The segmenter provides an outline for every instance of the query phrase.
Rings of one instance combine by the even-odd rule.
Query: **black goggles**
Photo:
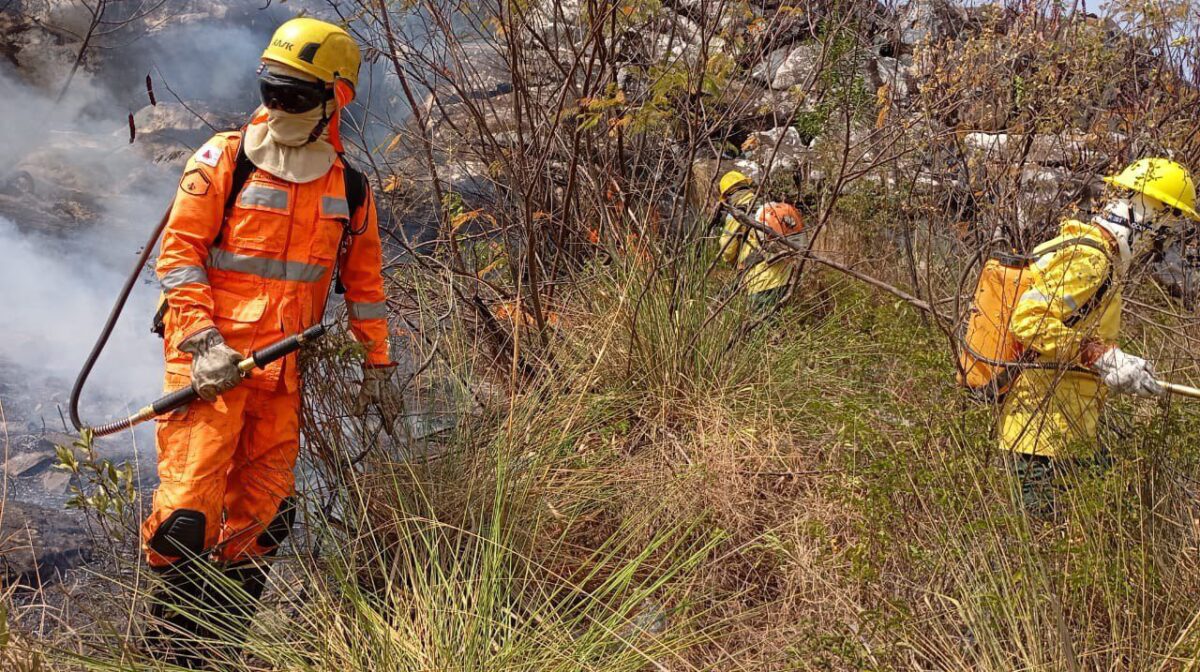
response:
[[[333,98],[332,90],[320,82],[312,82],[290,76],[274,74],[265,70],[260,72],[258,80],[262,105],[268,109],[291,113],[303,113],[314,109]]]

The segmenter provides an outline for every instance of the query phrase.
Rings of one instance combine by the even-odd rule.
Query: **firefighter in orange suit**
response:
[[[339,110],[353,99],[360,65],[359,47],[343,29],[321,21],[299,17],[280,26],[263,55],[259,78],[262,105],[242,131],[217,134],[188,160],[163,238],[156,270],[167,302],[163,318],[167,392],[191,384],[204,400],[161,419],[157,431],[159,485],[142,532],[147,561],[163,580],[151,603],[150,649],[168,660],[193,667],[213,666],[214,641],[233,642],[251,618],[267,577],[264,559],[277,549],[288,533],[295,514],[291,499],[299,441],[300,378],[294,354],[243,380],[236,363],[250,352],[321,321],[335,271],[344,287],[352,333],[367,351],[359,404],[395,402],[381,264],[381,246],[374,202],[364,180],[359,208],[348,201],[351,179],[362,179],[343,162],[338,134]],[[210,577],[223,574],[227,581],[215,586]]]

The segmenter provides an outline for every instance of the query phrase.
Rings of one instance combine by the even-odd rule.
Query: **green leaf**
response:
[[[59,463],[63,467],[74,471],[76,465],[76,461],[73,453],[68,447],[61,445],[55,445],[56,456]]]

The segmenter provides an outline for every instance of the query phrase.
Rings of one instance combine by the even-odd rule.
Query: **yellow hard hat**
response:
[[[1195,209],[1196,194],[1195,185],[1187,169],[1180,164],[1171,160],[1162,158],[1146,158],[1135,162],[1116,175],[1105,177],[1104,181],[1111,185],[1142,193],[1182,212],[1193,219],[1200,219]]]
[[[724,196],[734,189],[740,186],[748,186],[752,184],[752,180],[744,174],[735,170],[726,173],[720,180],[719,184],[721,196]]]
[[[284,23],[276,30],[262,56],[262,60],[278,62],[315,77],[321,81],[331,84],[339,79],[347,81],[352,87],[357,88],[361,56],[357,42],[343,29],[333,24],[310,18],[295,18]]]

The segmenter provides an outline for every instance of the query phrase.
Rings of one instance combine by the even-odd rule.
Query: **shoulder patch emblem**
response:
[[[209,142],[199,149],[194,156],[195,161],[208,165],[212,167],[216,167],[223,153],[222,148]]]
[[[201,196],[205,195],[211,186],[211,182],[201,169],[193,169],[185,173],[180,183],[180,188],[185,192],[194,196]]]

